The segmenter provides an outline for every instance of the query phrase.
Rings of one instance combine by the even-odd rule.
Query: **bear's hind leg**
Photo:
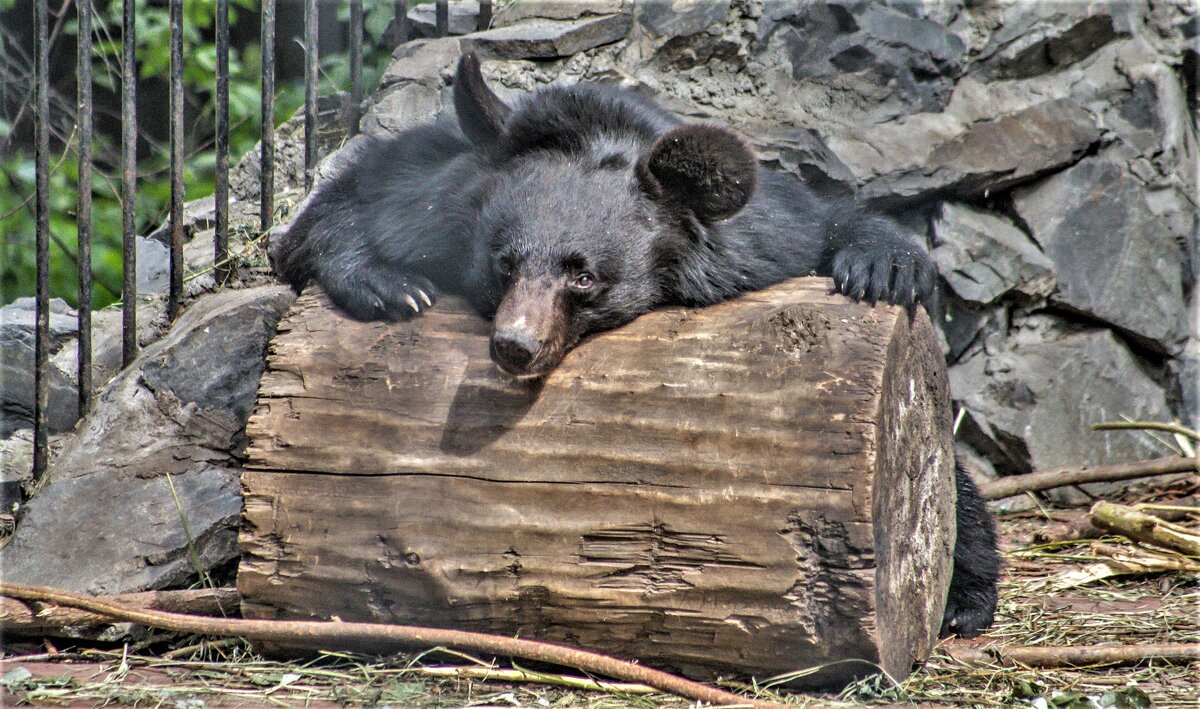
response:
[[[964,637],[975,637],[992,625],[997,604],[997,582],[1001,565],[994,523],[985,501],[966,471],[956,464],[957,506],[957,538],[954,560],[954,569],[941,631],[942,636],[954,634]]]

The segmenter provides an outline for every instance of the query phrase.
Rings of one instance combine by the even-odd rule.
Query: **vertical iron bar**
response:
[[[36,225],[35,378],[33,483],[40,482],[48,467],[49,346],[50,342],[49,319],[49,272],[50,268],[49,245],[49,91],[50,87],[48,67],[48,13],[47,0],[35,0],[34,7],[35,55],[35,135]]]
[[[90,0],[77,0],[78,31],[77,44],[77,108],[79,137],[78,160],[77,228],[78,280],[77,325],[78,400],[80,415],[85,415],[90,407],[92,387],[92,344],[91,333],[92,275],[91,271],[93,142],[92,53],[92,10]]]
[[[122,303],[123,307],[122,332],[122,366],[129,366],[137,355],[136,299],[136,151],[137,129],[136,106],[136,0],[123,0],[122,31],[122,126],[121,157],[122,179],[121,183],[123,263]]]
[[[435,9],[435,36],[439,38],[447,37],[449,30],[449,15],[448,0],[436,0]]]
[[[169,82],[170,146],[170,262],[168,317],[173,320],[178,314],[181,306],[183,277],[183,199],[184,195],[183,168],[184,140],[183,51],[182,0],[169,0],[169,45],[170,61]]]
[[[479,13],[477,27],[477,31],[485,31],[489,29],[491,25],[493,16],[493,4],[492,0],[480,0],[479,5]]]
[[[317,0],[305,0],[304,19],[305,39],[304,43],[305,59],[305,158],[304,181],[306,191],[311,189],[314,182],[318,148],[317,136],[318,126],[317,101],[318,81],[318,51]]]
[[[262,0],[261,43],[262,66],[261,83],[261,114],[260,191],[260,228],[265,233],[270,229],[273,221],[274,201],[274,94],[275,68],[275,0]]]
[[[349,22],[350,40],[349,44],[350,60],[351,100],[352,101],[350,135],[358,134],[361,105],[363,100],[362,70],[363,66],[363,7],[362,0],[350,0],[350,9]]]
[[[408,10],[408,4],[407,0],[395,0],[394,4],[395,12],[394,25],[395,35],[395,44],[398,46],[408,41],[409,37]]]
[[[216,93],[215,148],[216,153],[214,263],[217,284],[226,282],[230,273],[230,267],[228,249],[229,213],[229,91],[228,87],[229,71],[229,43],[228,0],[216,0]]]

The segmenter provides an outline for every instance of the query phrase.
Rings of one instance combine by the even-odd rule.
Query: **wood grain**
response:
[[[240,589],[247,617],[333,617],[511,633],[575,644],[701,677],[732,674],[762,677],[836,660],[862,657],[899,676],[928,655],[940,624],[953,547],[953,482],[949,399],[944,366],[926,315],[829,296],[825,279],[799,279],[713,308],[662,310],[580,344],[551,375],[536,383],[513,382],[488,360],[488,324],[448,298],[422,318],[399,324],[352,322],[310,292],[297,301],[272,346],[248,434]],[[839,681],[872,668],[842,665],[812,680]]]

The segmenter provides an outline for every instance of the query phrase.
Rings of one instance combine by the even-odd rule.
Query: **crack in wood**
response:
[[[678,531],[661,522],[646,524],[610,528],[583,535],[580,542],[579,563],[587,565],[614,566],[619,568],[604,575],[599,582],[601,587],[641,591],[653,594],[690,588],[695,585],[684,577],[690,574],[700,574],[708,567],[761,568],[759,564],[744,560],[729,552],[724,535]]]

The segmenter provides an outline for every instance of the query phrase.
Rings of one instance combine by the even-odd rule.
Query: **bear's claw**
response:
[[[389,270],[382,266],[373,265],[359,269],[351,278],[331,279],[325,280],[328,295],[335,305],[353,318],[362,321],[386,320],[399,321],[414,317],[433,306],[436,300],[436,290],[431,282],[422,276]]]
[[[865,300],[872,304],[878,301],[904,306],[910,306],[916,303],[928,303],[934,291],[934,266],[927,254],[917,248],[897,250],[893,247],[883,246],[871,249],[856,247],[843,248],[834,257],[831,271],[835,285],[835,290],[856,300]]]

